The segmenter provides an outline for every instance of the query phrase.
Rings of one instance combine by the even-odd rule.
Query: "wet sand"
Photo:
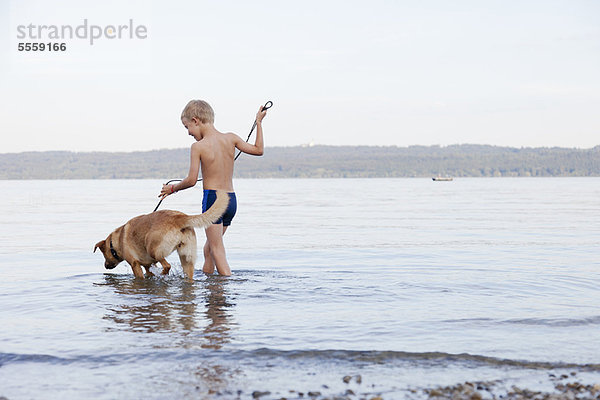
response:
[[[573,371],[567,374],[557,375],[549,373],[548,378],[552,383],[553,389],[545,391],[516,386],[501,380],[465,382],[447,386],[434,386],[426,388],[416,388],[406,389],[402,392],[396,391],[392,393],[377,391],[378,385],[363,381],[363,377],[359,375],[348,375],[341,377],[339,381],[331,384],[339,390],[332,390],[330,386],[326,384],[316,386],[311,390],[304,390],[290,389],[286,391],[255,390],[251,392],[241,390],[233,391],[199,393],[203,398],[224,399],[295,400],[360,400],[431,399],[476,400],[515,400],[534,399],[538,400],[589,399],[600,399],[600,383],[583,383],[578,380],[577,373]],[[347,386],[340,390],[340,382]]]

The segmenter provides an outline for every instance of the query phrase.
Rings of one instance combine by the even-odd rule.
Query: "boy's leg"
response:
[[[210,252],[210,247],[208,239],[207,239],[203,248],[204,259],[203,272],[207,274],[213,274],[215,269],[215,262]],[[228,227],[229,226],[223,226],[223,235],[224,235]]]
[[[207,246],[205,244],[205,263],[203,269],[204,273],[210,273],[214,272],[214,266],[220,275],[228,276],[232,275],[227,260],[223,240],[223,236],[227,229],[228,228],[220,224],[214,224],[205,229],[207,240]],[[207,255],[207,247],[208,247],[208,258]]]
[[[211,254],[210,253],[209,241],[207,239],[203,248],[204,259],[203,272],[206,274],[214,274],[215,264]]]
[[[211,254],[210,249],[210,243],[209,245],[208,234],[207,237],[203,250],[204,259],[203,272],[207,274],[213,274],[215,270],[215,262]]]

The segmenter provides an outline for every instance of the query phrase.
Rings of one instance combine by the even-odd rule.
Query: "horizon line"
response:
[[[310,143],[310,144],[283,145],[281,146],[270,146],[265,148],[302,148],[325,147],[333,147],[344,148],[353,147],[357,148],[361,147],[376,148],[398,148],[425,147],[435,147],[442,148],[464,146],[469,146],[492,147],[523,150],[526,149],[555,149],[578,150],[592,150],[600,147],[600,143],[591,147],[574,147],[552,146],[516,146],[488,144],[470,143],[460,143],[444,145],[438,144],[427,145],[415,144],[403,146],[395,145],[334,145]],[[117,151],[95,150],[31,150],[8,152],[2,152],[0,155],[12,155],[32,153],[123,153],[139,153],[163,151],[184,150],[188,150],[188,147],[179,147],[175,148],[162,148],[146,150],[121,150]]]

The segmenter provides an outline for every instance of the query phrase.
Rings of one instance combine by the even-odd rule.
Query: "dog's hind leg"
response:
[[[184,257],[180,257],[180,258],[185,276],[189,279],[193,279],[194,271],[194,263],[190,261],[188,257],[182,256]]]
[[[164,275],[168,275],[168,274],[170,270],[171,266],[166,260],[167,259],[165,259],[158,260],[161,265],[162,265],[163,269],[161,274]]]
[[[192,245],[182,247],[178,249],[178,253],[184,273],[188,279],[193,279],[194,270],[196,245],[195,240]]]
[[[184,273],[188,279],[193,279],[194,267],[197,255],[197,245],[196,238],[194,230],[188,228],[183,231],[184,235],[182,242],[177,246],[177,250],[183,269]]]
[[[154,275],[151,271],[151,269],[150,271],[151,266],[144,266],[145,271],[146,269],[146,274],[150,276],[154,276]]]

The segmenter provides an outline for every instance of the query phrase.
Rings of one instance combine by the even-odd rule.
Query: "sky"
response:
[[[274,104],[263,124],[266,146],[292,146],[312,143],[330,145],[444,145],[471,143],[518,147],[550,147],[589,148],[600,144],[600,1],[521,0],[327,1],[272,1],[136,0],[127,2],[112,0],[0,0],[0,153],[55,150],[84,151],[136,151],[189,147],[192,142],[179,118],[189,99],[208,100],[216,112],[215,128],[246,138],[259,106],[270,99]],[[86,37],[49,38],[48,27],[39,39],[36,34],[18,37],[27,26],[82,26],[87,20]],[[145,37],[130,37],[126,28],[121,38],[100,37],[90,44],[90,25],[105,29],[130,24],[145,28]],[[49,42],[66,43],[65,51],[18,51],[19,43]]]

